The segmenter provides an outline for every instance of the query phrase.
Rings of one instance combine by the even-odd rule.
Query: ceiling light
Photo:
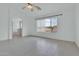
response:
[[[26,6],[23,7],[23,9],[27,9],[27,8],[32,11],[36,10],[34,9],[41,10],[41,8],[40,7],[30,3],[28,3],[24,5]]]

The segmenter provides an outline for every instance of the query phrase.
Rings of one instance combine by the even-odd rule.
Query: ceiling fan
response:
[[[40,7],[30,3],[26,3],[24,7],[21,9],[27,9],[27,7],[30,11],[34,11],[35,9],[40,10],[42,9]]]

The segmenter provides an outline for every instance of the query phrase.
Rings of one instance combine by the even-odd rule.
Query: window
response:
[[[57,31],[57,16],[52,17],[43,19],[38,19],[37,22],[37,32],[53,32]]]

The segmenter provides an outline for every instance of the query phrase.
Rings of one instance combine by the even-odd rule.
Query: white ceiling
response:
[[[41,11],[37,11],[37,10],[33,12],[32,12],[27,9],[28,10],[23,10],[22,7],[26,4],[22,4],[19,3],[15,4],[11,4],[9,5],[20,13],[25,14],[25,15],[30,17],[34,17],[38,18],[38,17],[51,14],[51,15],[56,14],[60,13],[58,14],[63,13],[64,8],[65,10],[69,8],[73,8],[74,6],[74,4],[73,3],[67,4],[69,3],[36,3],[34,4],[42,8],[42,10]]]

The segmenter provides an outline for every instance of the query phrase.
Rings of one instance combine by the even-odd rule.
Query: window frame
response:
[[[52,23],[52,20],[51,20],[53,17],[56,17],[56,27],[58,27],[58,16],[61,16],[62,14],[59,14],[60,15],[48,16],[48,17],[42,17],[42,18],[38,18],[36,19],[37,22],[38,20],[45,20],[45,19],[49,19],[50,20],[50,26],[47,27],[54,27],[52,26],[53,23]],[[38,28],[40,30],[39,27],[36,28],[37,32],[42,32],[42,31],[38,31]],[[54,31],[51,31],[51,32],[54,32]],[[56,30],[55,32],[57,32]],[[37,26],[37,23],[36,23]],[[44,26],[45,29],[45,26]],[[41,28],[41,27],[40,27]],[[49,32],[50,32],[50,31]]]

